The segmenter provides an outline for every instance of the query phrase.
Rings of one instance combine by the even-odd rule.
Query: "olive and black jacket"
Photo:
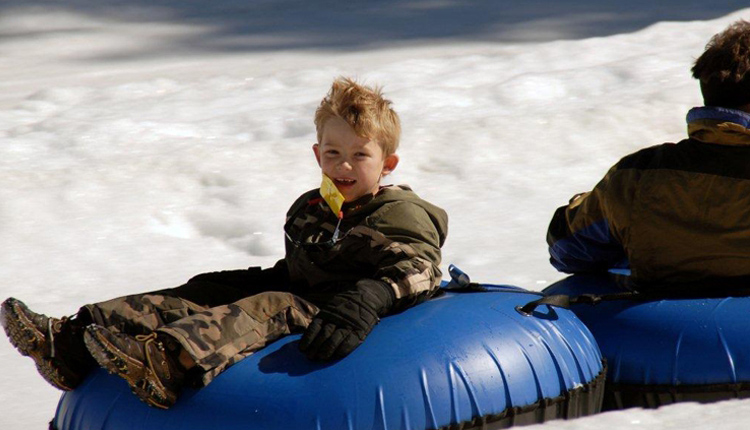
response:
[[[750,274],[750,114],[741,111],[714,107],[693,108],[687,115],[689,138],[676,144],[663,144],[647,148],[625,157],[613,167],[592,191],[574,196],[568,205],[558,208],[550,224],[547,237],[552,265],[559,270],[568,273],[590,272],[629,267],[634,281],[646,284],[675,284],[715,279],[746,279]]]
[[[379,309],[381,316],[402,310],[425,300],[437,292],[441,279],[441,247],[446,239],[448,218],[445,211],[434,205],[419,198],[407,185],[381,187],[377,195],[364,197],[343,205],[338,237],[332,241],[338,219],[316,189],[305,193],[297,199],[288,211],[284,228],[286,253],[284,258],[268,269],[253,267],[246,270],[216,272],[196,276],[190,281],[210,281],[234,286],[253,294],[264,291],[287,291],[309,300],[320,307],[337,294],[353,289],[360,279],[373,279],[387,284],[391,298],[388,309]]]

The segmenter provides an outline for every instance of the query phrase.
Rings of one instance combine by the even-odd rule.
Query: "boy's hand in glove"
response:
[[[379,320],[379,315],[385,314],[392,306],[394,299],[391,287],[386,282],[369,279],[363,279],[357,282],[354,289],[337,294],[330,302],[324,305],[305,331],[300,344],[300,349],[310,360],[327,360],[343,358],[360,345]]]

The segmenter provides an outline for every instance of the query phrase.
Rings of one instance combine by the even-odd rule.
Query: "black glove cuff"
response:
[[[355,284],[355,290],[361,297],[361,301],[370,307],[380,316],[387,315],[393,307],[395,300],[395,294],[392,287],[384,281],[369,279],[362,279]]]

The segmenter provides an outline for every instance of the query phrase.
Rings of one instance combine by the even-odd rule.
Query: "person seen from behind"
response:
[[[565,273],[601,272],[612,268],[630,268],[632,281],[638,290],[685,291],[695,287],[700,291],[720,285],[726,288],[746,287],[750,278],[750,23],[740,20],[713,37],[692,67],[692,74],[700,83],[705,106],[693,108],[687,114],[687,138],[675,144],[667,143],[646,148],[622,158],[591,191],[574,196],[568,204],[557,209],[550,223],[547,237],[552,266]]]

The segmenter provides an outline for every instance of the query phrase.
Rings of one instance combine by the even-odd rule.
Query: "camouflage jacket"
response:
[[[571,273],[588,272],[617,267],[630,267],[633,279],[642,284],[658,284],[660,289],[672,284],[750,278],[750,175],[750,114],[722,108],[704,107],[692,109],[688,115],[689,138],[676,144],[663,144],[641,150],[624,158],[614,166],[592,191],[575,196],[569,204],[558,209],[553,218],[547,235],[552,263],[558,270]]]
[[[286,256],[275,268],[285,267],[288,274],[292,292],[319,304],[339,292],[353,287],[358,280],[368,278],[383,281],[392,287],[394,306],[387,313],[404,309],[428,298],[437,291],[441,278],[439,266],[441,259],[440,249],[447,236],[447,215],[445,211],[419,198],[407,185],[382,187],[375,196],[366,196],[354,202],[344,204],[339,236],[335,243],[331,241],[338,219],[316,189],[303,194],[289,209],[285,225],[286,243]]]

